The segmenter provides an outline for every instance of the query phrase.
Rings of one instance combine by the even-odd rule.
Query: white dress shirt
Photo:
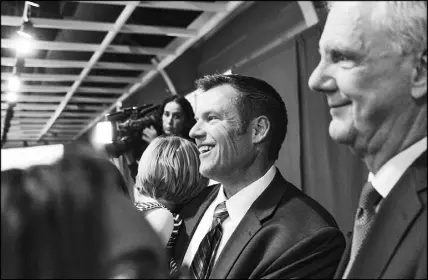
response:
[[[370,172],[368,176],[368,181],[372,183],[373,186],[380,195],[385,199],[394,186],[399,180],[408,168],[423,152],[427,150],[427,137],[424,138],[415,143],[392,158],[383,165],[376,174]]]
[[[423,152],[427,150],[427,137],[423,138],[403,151],[396,155],[385,163],[379,170],[376,174],[370,172],[368,176],[368,181],[372,183],[373,186],[380,195],[381,195],[384,200],[408,168]],[[347,266],[342,277],[343,279],[347,279],[349,273],[352,266],[351,261],[350,261]],[[375,209],[376,213],[379,210],[381,203],[379,203]]]
[[[230,217],[227,217],[222,224],[223,234],[218,249],[215,260],[216,262],[225,245],[234,231],[253,203],[268,186],[272,181],[276,173],[276,169],[274,165],[266,172],[266,174],[231,197],[227,200],[224,193],[223,185],[221,185],[217,196],[207,209],[204,214],[190,242],[183,260],[182,264],[190,267],[194,257],[202,240],[210,229],[212,223],[215,207],[221,202],[226,201],[226,207]]]

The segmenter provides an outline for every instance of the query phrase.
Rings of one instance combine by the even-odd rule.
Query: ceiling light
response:
[[[11,76],[8,81],[8,90],[12,92],[18,92],[20,88],[21,84],[21,82],[19,76],[15,74],[16,75]]]
[[[5,96],[5,98],[7,102],[12,104],[16,103],[18,99],[18,95],[17,92],[8,92]]]
[[[28,21],[24,21],[20,28],[21,29],[16,32],[21,36],[30,39],[34,38],[33,37],[33,25],[29,19]]]
[[[15,49],[17,53],[18,56],[23,56],[27,55],[31,53],[33,49],[32,47],[33,41],[31,38],[20,36],[18,36],[15,40]]]

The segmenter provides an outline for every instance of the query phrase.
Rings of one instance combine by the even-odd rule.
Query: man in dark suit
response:
[[[330,11],[319,44],[321,60],[309,79],[309,85],[312,90],[325,93],[332,118],[329,128],[330,136],[339,143],[348,145],[354,153],[364,161],[370,172],[368,180],[361,192],[359,205],[355,218],[353,234],[336,273],[335,278],[427,278],[427,165],[426,160],[427,134],[427,1],[380,2],[338,2],[329,5]]]
[[[200,92],[197,98],[196,115],[197,122],[190,132],[190,136],[194,138],[199,149],[201,162],[200,171],[203,175],[220,183],[212,187],[185,206],[181,212],[184,224],[178,236],[175,251],[175,258],[190,278],[325,278],[332,277],[345,246],[345,240],[332,216],[321,206],[284,179],[274,164],[286,134],[287,118],[285,104],[275,89],[265,82],[255,78],[236,75],[211,75],[196,81]]]

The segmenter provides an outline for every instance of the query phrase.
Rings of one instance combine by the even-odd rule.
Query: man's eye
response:
[[[208,116],[207,120],[208,118],[208,121],[211,121],[217,119],[217,117],[213,116]]]
[[[350,59],[351,58],[339,52],[335,51],[333,51],[331,55],[332,61],[335,63],[343,61],[349,61]]]

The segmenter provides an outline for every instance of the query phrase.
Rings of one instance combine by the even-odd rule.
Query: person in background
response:
[[[166,98],[161,105],[158,112],[160,125],[159,123],[156,127],[152,125],[143,129],[142,134],[142,138],[147,144],[151,143],[154,139],[160,135],[174,135],[193,141],[189,136],[189,132],[191,128],[195,123],[193,108],[189,102],[185,97],[178,95],[171,95]],[[134,159],[130,153],[126,153],[126,158],[131,175],[134,179],[136,175],[138,167],[138,159]],[[161,128],[160,130],[155,128],[157,127]]]
[[[168,267],[159,238],[147,222],[138,213],[117,185],[120,181],[116,167],[106,159],[92,153],[91,148],[78,146],[67,146],[62,158],[51,164],[37,165],[24,169],[10,169],[1,172],[1,278],[30,278],[37,279],[54,278],[59,279],[80,278],[166,278]]]
[[[137,193],[135,205],[143,214],[161,238],[163,245],[165,245],[171,258],[176,236],[181,227],[181,217],[177,214],[183,206],[190,201],[202,191],[207,188],[208,183],[208,179],[203,176],[199,173],[199,153],[196,145],[192,142],[180,137],[172,135],[162,135],[153,140],[144,152],[141,158],[135,186]],[[175,259],[170,260],[170,267],[171,275],[175,276],[178,271],[176,266]]]
[[[286,135],[287,125],[287,114],[285,104],[277,91],[264,81],[256,78],[238,75],[221,75],[217,74],[204,77],[196,82],[200,92],[197,98],[196,123],[190,131],[190,136],[195,139],[200,155],[200,165],[199,170],[202,175],[221,183],[209,188],[184,206],[180,213],[182,217],[185,230],[179,232],[175,248],[175,258],[185,272],[189,267],[189,275],[195,279],[274,278],[325,278],[332,277],[345,247],[345,240],[334,219],[323,207],[284,179],[274,164]]]
[[[319,44],[321,60],[309,79],[309,87],[314,91],[325,94],[332,119],[329,126],[329,133],[332,139],[348,146],[366,165],[370,172],[367,183],[363,187],[355,219],[352,239],[345,251],[335,276],[336,278],[369,279],[427,279],[427,163],[426,159],[427,139],[427,1],[373,1],[369,2],[333,2],[329,4],[330,11]]]
[[[194,112],[192,107],[190,103],[184,96],[176,95],[171,95],[164,100],[158,112],[160,117],[161,124],[162,129],[159,135],[175,135],[193,141],[189,136],[189,132],[195,123]],[[150,125],[150,127],[143,129],[143,139],[149,143],[158,136],[158,133],[154,127]]]

